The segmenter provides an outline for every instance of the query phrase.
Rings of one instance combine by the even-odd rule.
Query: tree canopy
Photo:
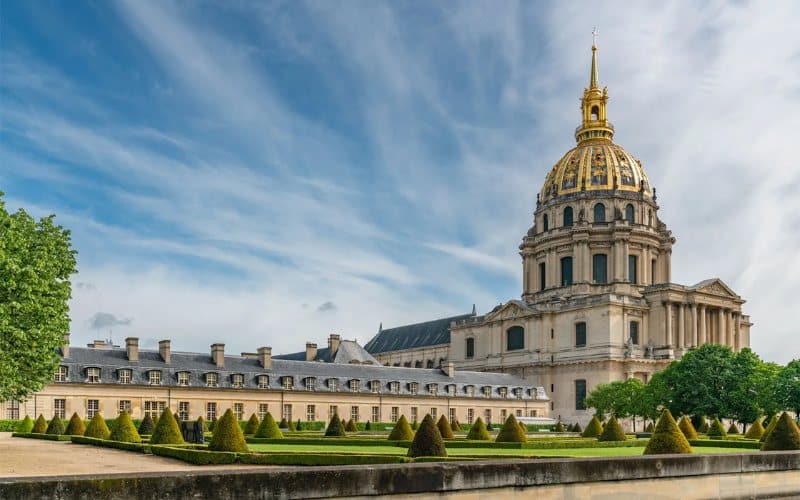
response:
[[[69,231],[54,223],[54,214],[37,221],[22,209],[10,215],[7,211],[0,191],[0,281],[3,285],[0,289],[0,400],[23,400],[32,393],[40,390],[51,380],[59,358],[56,350],[63,344],[63,335],[69,331],[68,301],[71,296],[70,276],[76,272],[76,251],[72,249]]]
[[[800,419],[800,359],[795,359],[787,364],[777,375],[775,381],[775,399],[781,410],[790,410]]]

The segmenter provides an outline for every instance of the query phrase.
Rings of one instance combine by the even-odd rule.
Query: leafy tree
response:
[[[24,400],[31,394],[40,390],[51,380],[59,359],[57,350],[63,343],[65,333],[69,331],[68,301],[71,297],[70,276],[76,272],[76,252],[72,249],[69,231],[54,223],[54,214],[37,221],[22,209],[10,215],[6,210],[2,192],[0,192],[0,292],[0,401]]]
[[[668,374],[670,367],[654,374],[653,374],[640,395],[640,400],[638,404],[638,413],[648,420],[652,423],[657,421],[661,415],[661,411],[669,405],[673,398],[671,390],[668,384]]]
[[[277,424],[271,414],[268,411],[255,433],[255,437],[260,438],[268,438],[279,439],[284,437]]]
[[[246,453],[248,450],[244,435],[238,421],[230,407],[224,414],[215,427],[212,438],[208,446],[209,450],[231,452]]]
[[[775,400],[775,380],[781,368],[777,365],[772,363],[765,363],[752,351],[747,347],[734,355],[732,366],[733,371],[736,377],[732,387],[725,393],[727,416],[742,422],[750,422],[769,410],[777,411]]]
[[[393,441],[411,441],[414,437],[414,433],[404,415],[401,415],[388,437],[388,440]]]
[[[430,414],[426,414],[420,425],[418,430],[415,435],[407,454],[410,457],[434,456],[446,458],[447,454],[443,439],[433,419]]]
[[[697,414],[720,418],[728,415],[730,411],[728,392],[734,390],[738,383],[738,375],[735,370],[734,361],[735,356],[730,347],[713,344],[706,344],[685,354],[679,362],[674,362],[664,371],[667,385],[670,389],[672,401],[668,404],[671,412],[683,414]]]
[[[468,440],[489,440],[491,439],[487,429],[481,417],[478,417],[475,421],[471,426],[466,438]]]
[[[779,373],[776,377],[775,384],[775,399],[781,409],[793,411],[798,419],[800,416],[800,359],[795,359],[787,364]]]
[[[596,409],[599,416],[610,415],[618,419],[632,417],[634,422],[634,432],[636,416],[644,416],[651,412],[648,402],[644,397],[645,384],[635,377],[622,381],[617,381],[606,384],[600,384],[592,391],[586,399],[586,405]]]

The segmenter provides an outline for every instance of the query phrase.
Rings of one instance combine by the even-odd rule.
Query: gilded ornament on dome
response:
[[[606,157],[602,149],[598,148],[591,158],[591,185],[608,185],[608,177]]]
[[[578,176],[577,173],[578,167],[577,162],[574,156],[572,156],[565,170],[562,181],[562,189],[573,189],[577,187],[577,180]]]

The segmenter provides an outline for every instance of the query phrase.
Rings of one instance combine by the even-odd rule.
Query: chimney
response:
[[[271,369],[271,347],[259,347],[257,351],[258,356],[260,364],[263,368],[267,369]]]
[[[455,370],[453,362],[447,362],[445,366],[445,372],[448,377],[452,378],[454,375]]]
[[[127,357],[128,361],[133,362],[137,362],[139,358],[138,341],[138,337],[129,337],[125,339],[126,345],[126,349]]]
[[[330,334],[328,344],[330,358],[333,359],[337,352],[340,344],[341,338],[339,334]]]
[[[63,343],[61,349],[63,359],[64,358],[69,358],[69,341],[70,333],[65,333],[63,336]]]
[[[159,353],[163,361],[169,365],[171,357],[170,340],[167,339],[159,341]]]
[[[224,368],[224,344],[220,343],[216,343],[211,345],[211,356],[213,361],[218,368]]]
[[[306,361],[313,361],[316,359],[317,355],[317,344],[315,343],[307,342],[306,345]]]

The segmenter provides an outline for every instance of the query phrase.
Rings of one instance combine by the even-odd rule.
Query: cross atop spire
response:
[[[593,46],[596,46],[596,38],[599,34],[599,31],[598,31],[596,26],[594,26],[592,32]]]
[[[595,26],[592,31],[592,40],[593,38],[592,49],[591,74],[590,77],[590,89],[594,89],[599,88],[599,83],[596,54],[597,50],[596,43],[596,38],[599,34],[597,29]]]

